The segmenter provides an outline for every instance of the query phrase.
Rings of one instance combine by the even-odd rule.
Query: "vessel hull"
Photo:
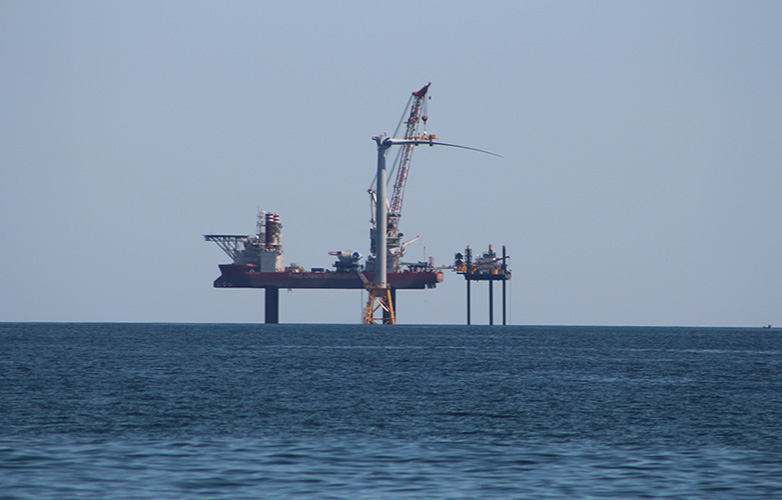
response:
[[[271,272],[258,272],[252,266],[237,264],[225,264],[219,266],[222,275],[214,281],[214,288],[276,288],[299,289],[365,289],[366,285],[357,272],[312,271],[305,272],[295,271]],[[387,273],[388,286],[393,289],[419,289],[432,288],[443,280],[443,273],[434,271],[428,272],[414,272]],[[364,277],[371,283],[376,273],[363,273]]]

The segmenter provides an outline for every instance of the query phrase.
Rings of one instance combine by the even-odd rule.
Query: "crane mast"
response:
[[[396,223],[401,215],[401,210],[403,201],[405,186],[409,171],[409,167],[412,157],[413,150],[416,146],[413,144],[405,144],[402,148],[401,157],[389,209],[389,219],[394,218]],[[414,93],[409,117],[406,123],[406,128],[405,139],[413,139],[418,138],[418,131],[420,120],[426,122],[428,117],[423,114],[423,109],[427,92],[431,83],[429,83]]]
[[[415,144],[403,144],[401,149],[396,168],[396,177],[392,195],[388,204],[387,225],[387,243],[388,247],[387,264],[388,272],[399,272],[405,245],[401,241],[402,235],[399,231],[399,221],[401,213],[405,187]],[[425,124],[428,118],[424,113],[426,98],[431,81],[417,91],[413,92],[410,101],[410,112],[407,120],[404,139],[431,140],[437,136],[425,134],[420,137],[418,131],[421,120]],[[375,235],[378,226],[374,216],[374,207],[377,202],[376,193],[370,189],[370,194],[373,208],[372,227],[370,234],[371,243],[370,256],[367,262],[368,269],[373,267],[376,258]]]

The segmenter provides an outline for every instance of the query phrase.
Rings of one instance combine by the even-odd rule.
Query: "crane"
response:
[[[388,203],[386,191],[386,156],[388,149],[395,145],[401,146],[426,144],[459,148],[488,154],[500,157],[498,154],[475,148],[441,142],[426,138],[395,139],[382,134],[371,138],[376,142],[378,154],[377,169],[377,180],[376,227],[373,233],[373,246],[376,250],[375,271],[374,282],[365,282],[369,297],[367,305],[364,309],[364,324],[375,324],[375,313],[381,310],[385,311],[383,318],[383,324],[395,324],[395,310],[392,297],[392,290],[388,287],[387,276],[388,267],[387,260],[389,247],[387,226],[388,216]]]
[[[408,176],[410,163],[412,158],[412,154],[415,144],[405,144],[401,149],[401,159],[399,163],[394,189],[390,202],[389,211],[389,217],[398,220],[401,216],[401,212],[406,182]],[[408,140],[417,139],[424,139],[423,135],[419,138],[418,133],[419,124],[422,120],[425,128],[428,117],[423,111],[426,96],[431,82],[417,91],[412,93],[412,104],[409,117],[406,123],[406,132],[404,138]],[[424,135],[428,138],[431,137],[424,131]],[[431,136],[432,140],[437,137]]]
[[[425,112],[427,94],[431,81],[417,91],[413,92],[405,109],[409,106],[410,111],[408,118],[405,122],[406,128],[403,140],[420,141],[416,143],[407,143],[403,145],[392,169],[392,174],[396,169],[396,179],[388,207],[386,226],[389,257],[387,264],[389,270],[393,272],[399,272],[405,246],[401,242],[402,235],[399,231],[399,221],[401,214],[405,187],[414,148],[421,141],[432,141],[438,139],[435,135],[425,132],[419,136],[419,125],[423,121],[425,129],[428,118]],[[370,258],[368,264],[377,258],[374,233],[377,229],[376,213],[377,195],[375,190],[370,189],[372,217],[371,242]],[[404,118],[404,113],[394,134],[395,136]]]

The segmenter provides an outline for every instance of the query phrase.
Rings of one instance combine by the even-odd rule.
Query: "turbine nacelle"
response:
[[[381,135],[372,137],[372,138],[377,144],[379,150],[383,149],[387,149],[391,147],[391,146],[395,144],[394,139],[384,134]]]

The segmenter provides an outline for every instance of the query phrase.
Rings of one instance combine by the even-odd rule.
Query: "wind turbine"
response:
[[[436,141],[431,136],[427,139],[396,139],[383,134],[372,138],[377,144],[378,157],[377,164],[377,189],[375,242],[376,256],[376,269],[374,281],[367,286],[369,293],[369,301],[364,316],[365,324],[374,324],[373,312],[379,308],[386,310],[389,324],[395,324],[395,314],[390,292],[387,281],[387,214],[386,157],[387,152],[393,145],[419,145],[424,144],[432,146],[437,145],[470,150],[500,157],[501,155],[488,151],[470,147]]]

